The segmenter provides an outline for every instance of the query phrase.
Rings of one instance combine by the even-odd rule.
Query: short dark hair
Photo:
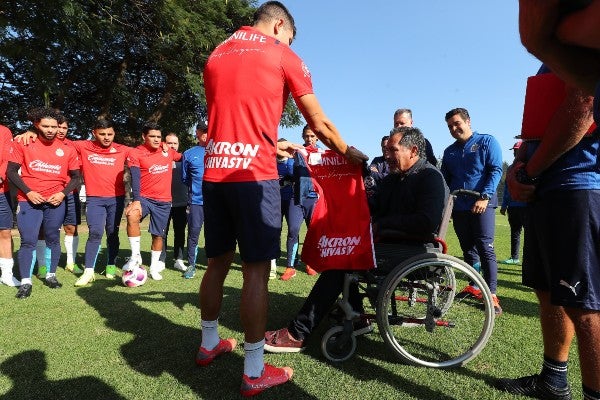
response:
[[[277,1],[267,1],[260,6],[255,12],[253,18],[253,25],[256,25],[259,21],[268,22],[275,18],[284,20],[286,24],[289,24],[293,32],[294,39],[296,35],[296,30],[294,18],[289,11],[281,2]]]
[[[99,129],[103,129],[114,128],[114,124],[112,120],[105,118],[98,118],[93,126],[93,130]]]
[[[446,113],[445,118],[446,121],[454,116],[458,114],[464,121],[469,120],[470,118],[469,114],[467,109],[463,108],[454,108]]]
[[[53,108],[45,107],[39,107],[30,109],[27,115],[28,120],[34,123],[38,122],[42,119],[47,118],[54,119],[58,121],[59,116],[59,112]]]
[[[306,132],[306,131],[311,130],[312,132],[312,130],[308,124],[306,124],[303,128],[302,132],[302,136],[304,136]]]
[[[206,123],[203,121],[199,121],[195,128],[197,132],[198,130],[201,131],[206,132],[208,131],[208,127]]]
[[[381,140],[381,145],[385,144],[383,143],[387,141],[388,141],[390,137],[389,135],[386,135],[382,137]]]
[[[56,119],[58,124],[67,123],[67,125],[69,121],[68,120],[63,114],[59,112]]]
[[[404,114],[408,114],[412,120],[412,113],[411,109],[405,108],[398,108],[394,113],[394,118],[395,118],[400,115]]]
[[[409,148],[413,146],[417,147],[419,156],[421,159],[426,157],[425,151],[426,147],[424,135],[422,133],[418,128],[405,126],[394,128],[390,131],[390,139],[395,136],[402,135],[402,137],[399,142],[399,145]]]
[[[158,130],[162,132],[162,128],[156,122],[152,121],[149,121],[145,123],[142,129],[142,133],[144,136],[147,135],[150,130]]]

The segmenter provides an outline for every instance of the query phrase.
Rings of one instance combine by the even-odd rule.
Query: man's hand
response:
[[[349,162],[353,164],[361,164],[369,159],[369,157],[356,148],[349,146],[348,146],[346,151],[344,155]]]
[[[489,201],[490,200],[484,199],[478,199],[474,204],[472,208],[471,212],[475,214],[482,214],[487,208]]]
[[[128,216],[137,213],[141,216],[142,212],[141,204],[140,201],[133,201],[126,207],[125,211],[125,215]]]
[[[17,142],[21,142],[26,146],[36,141],[38,135],[31,131],[28,131],[22,134],[18,135],[17,135],[12,139]]]
[[[50,196],[46,201],[48,203],[54,206],[57,206],[61,204],[65,197],[65,194],[61,192],[59,192]]]
[[[512,198],[517,201],[528,202],[533,200],[535,192],[535,185],[526,185],[521,183],[517,181],[516,176],[516,171],[526,165],[523,162],[517,161],[511,165],[507,171],[506,181]]]
[[[277,155],[281,157],[285,157],[289,158],[293,157],[296,151],[302,149],[303,147],[302,145],[293,143],[288,141],[280,141],[282,142],[277,142]]]
[[[46,200],[42,195],[37,192],[33,191],[30,191],[25,195],[32,204],[37,205],[42,204],[46,202]]]

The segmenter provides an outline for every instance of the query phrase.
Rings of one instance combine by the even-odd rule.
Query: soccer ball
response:
[[[148,274],[144,266],[138,266],[130,270],[124,272],[122,276],[122,281],[125,286],[130,287],[137,287],[142,285],[146,282]]]

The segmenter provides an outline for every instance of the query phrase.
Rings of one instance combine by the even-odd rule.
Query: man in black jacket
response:
[[[419,129],[411,127],[399,127],[392,130],[386,146],[385,156],[391,172],[382,180],[375,195],[370,199],[374,237],[386,229],[395,229],[416,237],[428,236],[437,231],[448,194],[448,189],[439,170],[422,157],[425,146],[425,139]],[[342,291],[345,270],[327,270],[320,275],[299,312],[286,328],[265,332],[265,351],[278,353],[301,351],[307,338],[326,315]],[[356,286],[351,290],[350,301],[356,311],[362,308]],[[377,254],[377,244],[375,248]]]

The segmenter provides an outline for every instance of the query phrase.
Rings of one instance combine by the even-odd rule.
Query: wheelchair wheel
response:
[[[482,276],[461,260],[445,254],[434,254],[430,253],[413,257],[399,265],[387,276],[380,289],[377,304],[377,321],[380,333],[388,346],[404,361],[414,365],[439,368],[459,366],[474,358],[485,346],[492,332],[494,323],[494,311],[490,292]],[[456,294],[471,282],[476,284],[482,289],[482,299],[466,298]]]
[[[342,362],[347,360],[353,356],[356,350],[357,344],[356,337],[351,334],[349,335],[345,334],[343,326],[334,326],[325,333],[321,342],[321,348],[322,352],[328,360],[335,362]]]

